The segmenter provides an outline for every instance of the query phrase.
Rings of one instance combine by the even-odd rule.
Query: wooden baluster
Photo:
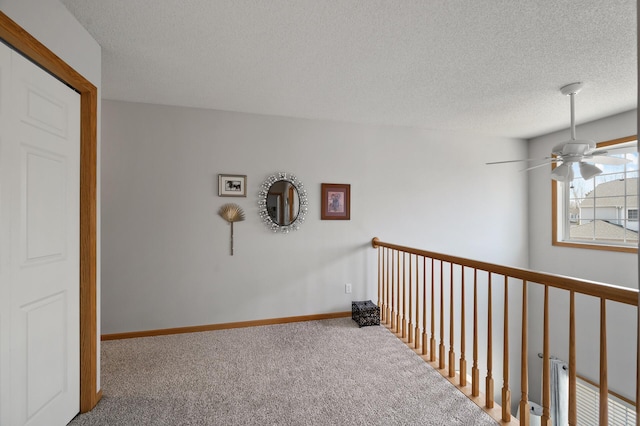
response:
[[[529,426],[530,421],[529,420],[528,373],[528,347],[527,343],[528,335],[527,290],[527,281],[523,281],[522,292],[522,308],[521,341],[521,398],[519,407],[520,417],[520,426]]]
[[[384,247],[383,256],[383,306],[381,309],[381,314],[383,323],[387,323],[388,317],[388,291],[389,287],[388,278],[388,249]]]
[[[546,284],[544,287],[544,303],[543,326],[543,370],[542,387],[543,399],[542,403],[543,407],[543,414],[541,418],[541,426],[551,426],[550,413],[550,359],[549,336],[549,320],[548,315],[549,311],[548,300],[549,288]]]
[[[393,273],[393,250],[388,249],[387,258],[388,268],[387,272],[388,292],[387,297],[388,301],[386,322],[392,329],[393,319],[393,306],[394,302]]]
[[[502,420],[508,423],[511,419],[511,392],[509,386],[509,326],[508,321],[509,317],[508,312],[508,276],[504,275],[504,320],[503,343],[503,382],[501,406],[502,408]]]
[[[413,343],[414,332],[413,331],[413,311],[412,278],[413,280],[412,271],[412,258],[413,254],[409,253],[409,274],[408,297],[409,300],[408,305],[408,318],[406,322],[406,332],[408,340],[408,343]]]
[[[382,251],[382,306],[380,306],[380,324],[386,323],[387,317],[387,285],[388,287],[387,278],[387,270],[389,269],[389,265],[387,262],[387,248],[383,246]]]
[[[395,257],[392,249],[391,254],[391,264],[392,264],[390,272],[391,274],[391,293],[390,316],[390,323],[391,331],[395,331],[396,321],[396,317],[395,302],[396,304],[395,289]]]
[[[407,298],[406,291],[406,267],[405,263],[406,259],[406,254],[404,251],[402,254],[402,298],[401,296],[402,303],[401,316],[402,320],[401,325],[401,336],[403,339],[406,338],[407,324],[407,317],[406,296]]]
[[[388,300],[387,298],[388,292],[388,288],[387,275],[388,271],[387,254],[387,248],[383,246],[382,265],[382,269],[383,273],[382,274],[383,290],[382,295],[383,299],[383,303],[380,310],[381,312],[381,324],[385,324],[387,316],[386,317],[386,312]]]
[[[444,333],[444,263],[441,259],[440,264],[440,325],[440,329],[439,360],[439,369],[445,369],[445,361],[444,356],[445,356]]]
[[[479,390],[479,378],[478,355],[478,320],[477,297],[477,269],[474,269],[474,296],[473,319],[473,354],[472,377],[472,396],[478,397],[480,393]]]
[[[400,286],[400,253],[401,252],[397,251],[397,287],[396,298],[397,306],[395,322],[395,327],[394,332],[398,333],[401,327],[400,322],[401,301]]]
[[[415,294],[415,323],[413,328],[414,330],[414,348],[417,349],[420,347],[420,335],[421,337],[420,328],[420,320],[419,311],[420,313],[419,307],[420,303],[419,298],[419,267],[418,262],[419,258],[416,255],[416,261]]]
[[[490,271],[488,274],[488,297],[487,306],[488,310],[487,323],[487,373],[485,385],[486,408],[493,408],[494,404],[494,380],[492,376],[492,299],[492,275]]]
[[[427,355],[428,351],[427,350],[428,345],[427,330],[427,293],[426,278],[427,274],[426,265],[426,257],[423,257],[423,314],[422,318],[423,322],[422,335],[422,355]]]
[[[384,322],[387,306],[386,293],[387,295],[387,284],[386,280],[387,274],[387,260],[386,256],[387,252],[387,247],[382,247],[382,265],[378,276],[383,286],[380,289],[380,324],[384,324]]]
[[[396,292],[396,324],[394,332],[401,332],[401,292],[400,269],[401,269],[400,262],[400,251],[396,251],[396,287],[397,285]]]
[[[461,341],[460,345],[461,349],[461,354],[459,362],[459,367],[460,373],[459,382],[461,387],[467,386],[467,365],[465,357],[466,342],[465,325],[465,283],[464,274],[465,270],[463,265],[461,265],[461,333]]]
[[[599,420],[599,425],[608,425],[608,385],[607,362],[606,310],[606,299],[601,298],[600,302],[600,371]]]
[[[382,251],[381,247],[378,247],[378,296],[378,300],[377,305],[381,308],[383,304],[382,299],[382,280],[381,282],[382,270],[381,272],[382,262],[381,257]]]
[[[436,349],[435,326],[435,265],[435,261],[432,257],[431,280],[431,328],[430,351],[430,361],[435,363],[436,357]]]
[[[577,425],[577,411],[576,388],[576,345],[575,322],[575,292],[570,290],[570,308],[569,353],[569,417],[568,422],[570,426]]]
[[[450,334],[448,367],[449,365],[449,377],[455,377],[455,364],[454,341],[454,293],[453,270],[453,261],[450,264],[450,329],[449,334]]]

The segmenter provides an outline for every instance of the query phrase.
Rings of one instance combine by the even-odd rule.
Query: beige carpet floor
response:
[[[77,416],[70,424],[75,426],[94,425],[373,425],[496,425],[495,421],[471,401],[383,326],[359,327],[349,318],[142,338],[102,342],[102,400],[92,412]]]

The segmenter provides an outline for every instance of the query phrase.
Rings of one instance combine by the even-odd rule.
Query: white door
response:
[[[1,425],[66,425],[79,410],[79,187],[80,95],[7,47],[0,43],[0,300],[0,421]]]

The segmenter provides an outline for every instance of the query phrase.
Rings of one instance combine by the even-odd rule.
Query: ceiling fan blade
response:
[[[626,149],[628,150],[631,147],[627,146],[611,146],[613,147],[608,147],[601,149],[597,149],[591,152],[588,152],[584,154],[591,155],[605,155],[610,151]]]
[[[601,155],[588,155],[583,158],[582,161],[591,162],[599,164],[612,165],[620,165],[627,164],[631,162],[631,160],[625,158],[617,157],[613,157]]]
[[[534,161],[538,161],[546,159],[546,158],[542,159],[528,159],[510,160],[493,162],[489,162],[485,163],[486,165],[501,164],[519,162],[525,162]]]
[[[547,166],[553,163],[551,162],[553,161],[548,161],[550,162],[547,162],[540,164],[524,169],[520,170],[521,171],[528,171],[542,167]]]

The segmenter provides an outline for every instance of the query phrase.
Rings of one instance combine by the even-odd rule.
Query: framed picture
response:
[[[321,183],[321,220],[350,220],[350,184],[335,184]]]
[[[246,175],[241,175],[219,174],[218,176],[219,196],[232,197],[246,197],[246,183],[247,179]]]

